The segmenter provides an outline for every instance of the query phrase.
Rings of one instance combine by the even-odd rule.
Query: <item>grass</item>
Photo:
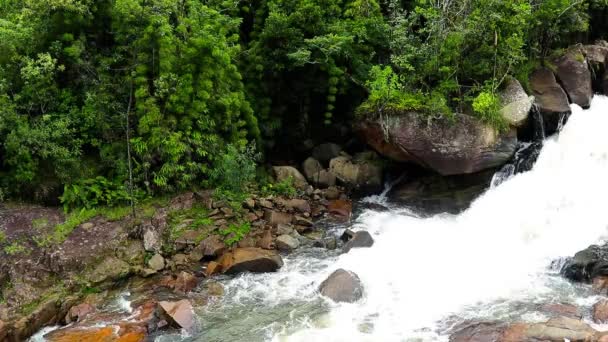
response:
[[[213,224],[213,220],[208,217],[209,212],[208,209],[198,206],[194,206],[190,209],[186,210],[181,210],[170,213],[169,217],[170,235],[170,240],[173,241],[177,239],[187,231],[198,231]],[[191,224],[184,225],[183,222],[188,220],[192,220]]]
[[[14,242],[4,247],[4,252],[9,255],[15,255],[24,253],[29,252],[27,248],[20,243],[18,242]]]
[[[224,237],[224,242],[227,246],[231,246],[236,243],[242,240],[250,231],[250,224],[247,222],[242,222],[238,224],[231,224],[225,229],[219,231]]]
[[[32,227],[37,230],[39,230],[43,229],[47,227],[49,223],[48,219],[44,218],[39,218],[37,219],[33,219],[32,222]]]
[[[6,234],[2,231],[0,231],[0,244],[3,244],[6,240],[7,239]]]

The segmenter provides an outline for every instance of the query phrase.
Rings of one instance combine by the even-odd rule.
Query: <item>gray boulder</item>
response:
[[[576,104],[584,108],[589,108],[593,96],[591,74],[585,58],[582,52],[576,50],[572,50],[555,60],[556,71],[556,75],[559,79],[571,102]]]
[[[279,250],[286,252],[290,252],[296,249],[300,246],[299,240],[289,235],[281,235],[276,238],[276,245]]]
[[[501,115],[505,118],[510,125],[516,127],[520,127],[525,124],[535,99],[534,96],[528,96],[519,82],[513,78],[509,78],[506,82],[499,94],[502,107],[500,111]]]
[[[353,237],[347,241],[342,250],[343,253],[348,253],[351,249],[356,248],[365,248],[370,247],[375,243],[369,232],[365,231],[359,231],[353,234]]]
[[[360,299],[363,295],[363,287],[360,279],[355,273],[342,269],[338,269],[329,276],[326,280],[322,282],[319,288],[320,293],[336,302],[342,302],[353,303]]]
[[[367,192],[375,192],[381,190],[383,185],[383,168],[376,162],[367,160],[355,161],[350,157],[346,156],[341,156],[332,159],[330,162],[330,172],[334,174],[344,185],[352,189]]]
[[[546,68],[540,68],[533,72],[529,80],[536,103],[543,117],[546,131],[550,134],[556,131],[564,115],[568,115],[571,111],[568,98],[564,90],[558,83],[555,76],[552,71]]]
[[[289,166],[274,166],[273,169],[277,181],[284,181],[290,178],[293,180],[293,185],[297,188],[301,190],[305,190],[308,186],[308,184],[305,178],[296,168]]]

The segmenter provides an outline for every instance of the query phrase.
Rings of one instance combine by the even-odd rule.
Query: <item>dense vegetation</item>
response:
[[[531,68],[557,48],[563,48],[589,30],[590,12],[606,10],[604,0],[242,0],[0,0],[0,196],[40,200],[61,198],[68,207],[111,205],[146,196],[198,186],[217,186],[233,192],[252,180],[260,153],[272,151],[278,141],[300,141],[350,121],[360,104],[359,112],[381,111],[388,106],[446,115],[454,111],[468,112],[498,126],[496,91],[505,77],[514,76],[525,82]]]

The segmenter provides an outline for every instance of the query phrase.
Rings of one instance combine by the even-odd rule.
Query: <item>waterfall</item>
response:
[[[572,114],[560,133],[545,140],[535,165],[530,171],[515,174],[477,199],[468,210],[457,216],[445,215],[423,218],[400,212],[364,213],[355,228],[369,230],[376,241],[372,248],[354,250],[340,257],[326,270],[317,274],[314,281],[318,284],[330,272],[338,268],[348,269],[358,274],[365,287],[365,297],[356,304],[333,304],[327,314],[312,320],[296,331],[275,334],[276,341],[401,341],[416,337],[425,340],[446,340],[451,326],[468,319],[542,319],[521,308],[533,303],[541,303],[559,298],[571,302],[585,300],[578,297],[576,287],[563,279],[550,267],[552,262],[564,256],[568,256],[602,239],[607,232],[608,218],[608,136],[608,97],[596,96],[589,111],[573,105]]]

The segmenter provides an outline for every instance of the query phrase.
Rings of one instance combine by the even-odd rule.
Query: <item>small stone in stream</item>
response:
[[[193,309],[191,303],[186,299],[181,300],[173,302],[167,301],[161,301],[159,305],[161,309],[161,312],[165,317],[169,323],[177,328],[181,328],[189,332],[192,332],[195,324]]]
[[[365,231],[359,231],[354,234],[353,238],[346,243],[342,249],[343,253],[348,253],[351,249],[356,248],[361,248],[370,247],[373,245],[374,241],[369,232]]]
[[[335,216],[348,219],[351,216],[352,212],[352,204],[349,200],[345,200],[339,199],[340,200],[336,200],[330,201],[328,208],[329,213]]]
[[[211,296],[216,297],[220,297],[224,295],[225,291],[223,285],[215,281],[209,281],[205,286],[208,295]]]
[[[159,271],[165,268],[165,261],[163,257],[159,254],[156,254],[152,256],[152,257],[148,262],[148,267],[153,270],[158,272]]]
[[[295,220],[294,220],[296,225],[306,226],[309,227],[313,226],[313,222],[312,221],[301,216],[295,216]]]
[[[582,316],[579,310],[576,306],[570,304],[558,303],[550,303],[541,305],[540,310],[544,312],[549,313],[554,316],[564,316],[569,317],[576,318],[580,319]]]
[[[210,277],[216,274],[222,273],[221,272],[221,265],[218,263],[214,261],[210,261],[207,265],[205,270],[204,273],[206,277]]]
[[[256,273],[273,272],[277,270],[283,266],[282,258],[276,252],[257,248],[237,248],[230,252],[224,254],[219,261],[223,272],[227,274],[233,274],[247,271]]]
[[[274,249],[275,245],[274,243],[272,234],[270,230],[265,230],[263,235],[257,242],[257,247],[259,247],[265,249]]]
[[[71,307],[67,314],[66,313],[65,322],[67,324],[74,322],[79,322],[86,318],[90,314],[95,310],[93,306],[87,303],[84,303]]]
[[[344,242],[347,242],[353,238],[355,234],[355,232],[349,229],[346,229],[342,235],[341,234],[340,240]]]
[[[359,278],[355,273],[347,271],[343,269],[339,269],[334,272],[320,285],[319,289],[320,293],[336,302],[345,302],[352,303],[360,299],[363,295],[363,287]]]
[[[313,247],[324,248],[330,250],[335,250],[337,247],[337,242],[335,237],[326,237],[326,238],[314,240],[313,245]]]
[[[198,282],[197,278],[193,275],[187,272],[182,271],[178,274],[173,283],[172,287],[175,291],[183,293],[188,293],[196,288]]]
[[[264,217],[264,218],[269,224],[273,226],[277,226],[279,224],[287,224],[291,223],[293,219],[293,215],[286,213],[270,210],[266,210]]]
[[[593,319],[595,323],[602,324],[608,323],[608,300],[604,299],[602,299],[593,305],[592,314],[593,312]]]
[[[311,231],[312,229],[312,227],[307,225],[296,225],[295,228],[295,232],[296,230],[299,234],[303,234]]]
[[[293,232],[293,228],[291,224],[278,224],[277,227],[277,235],[288,235],[292,233]]]
[[[276,245],[279,250],[287,252],[291,252],[299,247],[299,241],[295,238],[289,235],[282,235],[276,238]]]

